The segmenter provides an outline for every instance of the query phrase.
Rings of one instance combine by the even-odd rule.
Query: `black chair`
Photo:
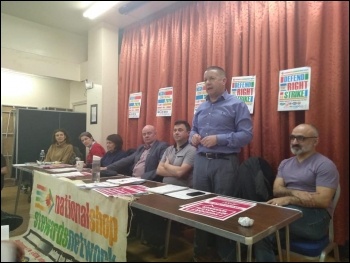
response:
[[[273,198],[273,185],[275,177],[272,169],[270,165],[267,161],[260,157],[249,157],[240,165],[236,182],[233,196],[236,197],[259,202],[265,202]]]
[[[78,159],[83,160],[85,159],[82,157],[84,157],[79,148],[80,147],[74,146],[73,147],[73,154],[70,159],[69,162],[69,164],[75,164],[76,162],[76,158],[80,158]]]
[[[18,228],[23,222],[23,217],[22,217],[18,215],[10,214],[3,211],[1,211],[1,225],[9,225],[9,230],[12,231]]]
[[[115,176],[119,174],[122,174],[128,176],[132,176],[132,169],[131,167],[127,167],[123,169],[117,172],[118,171],[108,170],[101,170],[100,172],[100,176],[103,177],[108,177]],[[127,157],[128,156],[132,154],[137,150],[133,148],[126,150]]]
[[[127,167],[121,171],[120,172],[120,173],[128,176],[132,176],[132,171],[133,173],[132,168],[134,167]],[[126,151],[127,156],[129,156],[133,154],[133,152],[134,154],[136,150],[135,148],[131,148]]]
[[[131,155],[131,154],[135,153],[136,149],[135,148],[131,148],[126,151],[127,156]]]

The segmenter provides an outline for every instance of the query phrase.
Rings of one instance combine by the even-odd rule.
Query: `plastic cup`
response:
[[[84,161],[78,161],[77,160],[76,165],[77,170],[81,172],[83,169],[84,165]]]

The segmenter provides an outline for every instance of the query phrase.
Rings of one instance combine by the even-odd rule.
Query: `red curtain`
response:
[[[126,29],[123,38],[120,57],[118,116],[119,133],[125,139],[125,148],[132,148],[142,143],[141,128],[147,124],[153,124],[157,129],[159,139],[173,143],[172,130],[174,122],[179,119],[185,119],[192,123],[194,108],[196,82],[203,81],[203,73],[207,66],[216,65],[225,69],[228,77],[227,90],[229,91],[232,76],[241,76],[256,75],[256,94],[253,118],[254,137],[250,145],[244,148],[240,156],[242,160],[250,156],[262,156],[276,169],[282,160],[291,156],[288,137],[292,129],[300,123],[310,123],[319,128],[320,140],[317,150],[334,161],[339,170],[342,192],[335,214],[336,241],[341,244],[348,240],[349,206],[349,60],[349,2],[331,1],[236,1],[204,2],[200,1],[179,4],[151,19],[145,20]],[[277,112],[279,70],[311,66],[311,82],[310,109],[305,111]],[[159,88],[173,86],[173,111],[171,117],[156,117],[157,96]],[[129,93],[142,92],[141,114],[139,119],[128,119],[128,107]]]

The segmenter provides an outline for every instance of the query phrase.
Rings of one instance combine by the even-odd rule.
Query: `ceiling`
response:
[[[60,29],[82,35],[87,35],[90,28],[91,28],[97,24],[103,22],[119,28],[123,28],[133,23],[158,12],[159,11],[177,2],[178,1],[121,1],[110,10],[100,17],[93,20],[83,17],[83,12],[95,1],[1,1],[1,13],[2,13],[48,26]],[[123,6],[132,2],[137,2],[142,4],[142,5],[125,14],[120,14],[119,9]]]

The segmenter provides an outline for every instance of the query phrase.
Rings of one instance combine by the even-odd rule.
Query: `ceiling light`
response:
[[[98,1],[100,2],[96,2],[92,5],[91,5],[89,9],[84,12],[83,16],[88,18],[90,19],[94,19],[100,15],[104,13],[110,9],[118,3],[122,1]]]

